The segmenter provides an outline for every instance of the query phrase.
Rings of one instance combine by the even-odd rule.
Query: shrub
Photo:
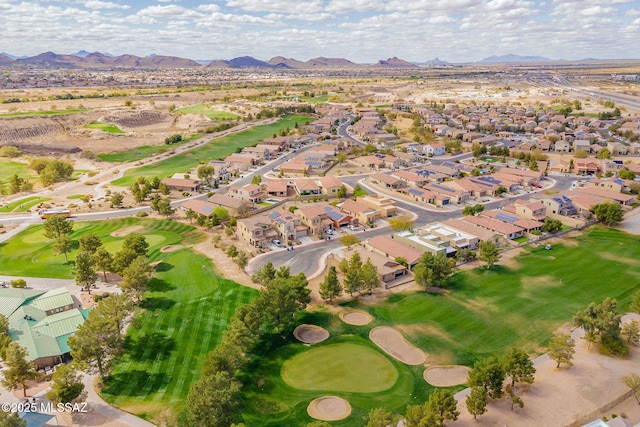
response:
[[[621,357],[625,358],[629,356],[630,350],[629,345],[623,340],[618,337],[606,337],[606,336],[602,338],[599,349],[598,348],[599,353],[606,355]]]
[[[10,285],[11,287],[16,288],[25,288],[26,286],[26,281],[23,279],[13,279],[15,280],[11,280]]]
[[[144,211],[140,211],[136,213],[136,217],[141,217],[139,218],[146,217],[148,216],[148,213]]]

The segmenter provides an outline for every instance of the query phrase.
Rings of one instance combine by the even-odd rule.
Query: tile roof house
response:
[[[238,198],[233,198],[226,195],[216,193],[207,199],[207,202],[215,206],[220,206],[226,208],[231,216],[235,216],[242,215],[249,211],[252,207],[251,203],[245,200]]]
[[[497,219],[485,217],[465,216],[463,220],[501,235],[505,238],[510,240],[515,239],[524,235],[524,229],[511,223],[505,222]]]
[[[240,239],[253,246],[261,248],[269,246],[272,239],[276,239],[278,236],[277,232],[271,226],[271,219],[266,215],[258,215],[253,217],[241,219],[237,220],[237,234]]]
[[[191,210],[199,214],[208,217],[212,216],[214,210],[217,206],[202,200],[192,199],[184,202],[179,208],[185,211]]]
[[[406,183],[402,180],[394,176],[383,173],[375,173],[368,178],[374,184],[380,185],[388,188],[397,189],[401,188],[406,187]]]
[[[324,203],[308,207],[301,208],[296,211],[297,214],[300,218],[303,225],[307,227],[308,233],[320,235],[326,229],[336,229],[345,225],[351,224],[353,220],[351,216],[343,212],[339,209],[329,204]]]
[[[346,199],[340,206],[341,209],[357,220],[355,221],[361,224],[365,224],[372,223],[382,217],[381,212],[377,209],[366,204],[350,199]]]
[[[286,180],[271,180],[266,182],[265,189],[266,193],[270,196],[277,197],[287,197],[288,193],[288,184]]]
[[[70,349],[67,343],[68,338],[74,334],[79,326],[85,321],[88,315],[88,311],[75,308],[74,301],[67,288],[61,287],[49,291],[25,289],[0,289],[0,313],[6,316],[9,322],[9,336],[27,350],[27,359],[35,363],[40,369],[58,364],[69,359]]]
[[[421,252],[388,236],[382,235],[383,236],[378,236],[368,239],[365,243],[365,247],[383,255],[388,259],[395,261],[398,258],[402,258],[407,261],[409,268],[412,269],[418,262],[422,254]]]
[[[197,191],[200,187],[201,183],[199,181],[188,179],[165,178],[160,181],[163,183],[171,190],[180,191]]]
[[[318,179],[320,186],[323,194],[327,195],[330,197],[336,197],[339,190],[343,185],[341,181],[336,178],[332,176],[325,176]]]

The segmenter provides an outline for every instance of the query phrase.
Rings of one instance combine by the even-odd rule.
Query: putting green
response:
[[[392,363],[380,353],[368,347],[350,343],[339,343],[316,348],[298,354],[285,362],[281,370],[281,375],[285,383],[292,387],[303,390],[368,393],[384,391],[392,387],[398,379],[398,372]]]

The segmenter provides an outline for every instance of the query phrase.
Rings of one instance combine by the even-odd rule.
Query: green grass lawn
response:
[[[113,124],[105,123],[94,121],[84,126],[84,128],[94,129],[98,129],[108,133],[123,134],[127,133],[126,132],[119,128],[117,125]]]
[[[17,175],[22,178],[26,179],[30,181],[35,181],[37,178],[37,173],[32,169],[30,169],[26,163],[17,162],[6,158],[0,158],[0,180],[7,184],[8,179],[13,176]]]
[[[141,146],[131,150],[97,155],[101,160],[107,162],[112,162],[116,163],[129,162],[140,160],[154,155],[163,153],[172,149],[175,147],[202,137],[205,135],[198,133],[197,134],[193,134],[189,137],[184,139],[178,143],[170,145],[162,144],[164,145]]]
[[[195,106],[184,107],[175,111],[178,113],[203,115],[214,121],[228,121],[237,120],[241,119],[241,116],[226,111],[216,110],[216,104],[200,104]]]
[[[327,95],[318,95],[314,97],[302,97],[301,96],[300,101],[312,104],[324,103],[328,101],[329,97],[328,93]]]
[[[357,425],[370,409],[381,406],[403,414],[407,404],[422,403],[434,389],[423,380],[421,367],[407,366],[384,355],[368,339],[368,332],[376,326],[391,326],[399,330],[409,341],[429,354],[430,360],[443,364],[460,364],[472,366],[474,362],[488,356],[501,356],[509,347],[516,346],[532,354],[543,353],[544,346],[555,330],[570,321],[573,315],[593,301],[600,302],[607,296],[617,298],[622,312],[640,288],[640,238],[613,229],[594,227],[579,237],[568,239],[566,244],[556,244],[551,251],[540,248],[526,247],[527,251],[517,259],[518,266],[511,268],[500,266],[461,271],[452,277],[449,294],[429,294],[422,292],[395,294],[378,304],[365,304],[355,301],[345,305],[367,311],[375,317],[371,324],[360,327],[343,324],[336,315],[325,312],[308,313],[301,323],[311,323],[327,328],[332,335],[327,341],[314,345],[314,351],[340,343],[367,345],[387,358],[396,368],[399,374],[397,382],[387,391],[376,393],[356,393],[330,389],[319,391],[302,390],[306,386],[281,378],[288,375],[288,365],[306,354],[314,355],[307,347],[291,338],[279,348],[267,355],[253,374],[252,381],[246,388],[247,401],[242,414],[247,425],[304,425],[311,420],[306,413],[306,405],[320,395],[335,394],[348,400],[353,408],[353,415],[335,425],[344,426]],[[306,360],[309,372],[322,371],[327,362],[319,352],[318,362]],[[368,381],[369,372],[356,374],[352,381]]]
[[[349,343],[341,343],[316,348],[300,353],[285,362],[282,368],[281,373],[284,382],[294,388],[305,390],[328,390],[344,392],[377,392],[387,390],[394,385],[398,377],[398,372],[390,361],[379,352],[365,346]],[[315,365],[315,369],[308,368]]]
[[[157,177],[162,178],[186,171],[198,165],[200,160],[215,159],[223,158],[235,152],[236,149],[257,144],[264,139],[272,136],[281,129],[294,127],[295,123],[302,123],[311,120],[309,116],[299,115],[289,115],[283,117],[275,123],[267,125],[257,126],[231,135],[216,139],[204,146],[191,150],[187,153],[181,154],[154,164],[128,170],[122,178],[115,180],[112,184],[116,186],[128,187],[141,176],[149,178]]]
[[[43,225],[36,225],[28,228],[7,242],[0,243],[0,273],[10,275],[21,275],[29,277],[43,277],[73,279],[72,261],[65,263],[64,255],[56,255],[52,247],[54,241],[43,236]],[[71,235],[72,240],[76,240],[83,234],[92,233],[100,237],[107,249],[113,253],[121,248],[124,237],[114,237],[110,234],[124,227],[135,226],[141,227],[135,232],[145,236],[150,245],[149,252],[149,257],[152,262],[160,259],[167,255],[158,251],[161,247],[180,243],[189,244],[199,241],[200,237],[192,226],[168,220],[157,220],[133,218],[91,222],[74,222],[74,231]],[[73,261],[77,247],[67,256]]]
[[[257,295],[256,291],[221,278],[217,275],[210,260],[187,249],[163,254],[153,281],[141,304],[145,311],[136,317],[136,327],[129,328],[124,347],[124,352],[117,362],[113,371],[106,381],[102,395],[107,401],[144,418],[157,422],[167,415],[167,409],[176,414],[181,411],[191,384],[198,376],[204,358],[219,342],[228,320],[238,307],[251,301]]]
[[[63,115],[84,113],[90,110],[86,109],[67,109],[63,110],[42,111],[28,112],[21,112],[0,114],[0,118],[12,118],[21,117],[44,116],[48,116]]]
[[[0,212],[26,212],[33,207],[41,203],[51,200],[50,198],[46,198],[35,196],[31,196],[8,204],[0,208]]]

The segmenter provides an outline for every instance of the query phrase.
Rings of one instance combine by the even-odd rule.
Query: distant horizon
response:
[[[153,53],[184,58],[232,58],[245,56],[268,58],[280,55],[301,60],[318,57],[345,58],[357,63],[372,63],[395,56],[410,62],[423,62],[439,56],[452,63],[473,63],[501,52],[524,52],[528,55],[573,61],[588,58],[610,59],[627,58],[640,50],[640,4],[634,0],[411,0],[303,0],[295,2],[284,0],[139,0],[135,2],[124,0],[0,0],[0,11],[3,17],[3,35],[0,41],[0,50],[19,56],[34,56],[47,50],[58,52],[75,52],[91,46],[93,51],[108,52],[116,56],[127,54],[143,57]]]
[[[362,62],[356,62],[345,56],[336,56],[332,57],[320,56],[311,57],[304,59],[282,55],[276,55],[266,58],[249,55],[243,55],[226,58],[214,58],[210,59],[171,55],[155,52],[144,55],[138,55],[127,52],[119,54],[114,54],[110,52],[102,52],[95,50],[80,49],[72,52],[58,52],[49,49],[32,55],[18,55],[12,52],[0,51],[0,54],[14,58],[21,59],[34,57],[45,53],[50,52],[60,55],[83,56],[77,55],[83,52],[87,54],[98,53],[107,56],[117,57],[124,55],[132,55],[143,58],[148,58],[156,56],[174,57],[191,60],[202,63],[217,61],[228,61],[239,58],[248,57],[266,62],[276,57],[282,57],[286,59],[291,59],[304,62],[321,57],[335,59],[345,59],[357,64],[366,65],[375,64],[382,60],[387,60],[393,58],[397,58],[415,64],[425,63],[437,60],[454,65],[481,63],[492,57],[500,58],[511,57],[515,57],[523,59],[521,63],[534,62],[566,62],[595,61],[629,61],[640,60],[640,58],[604,58],[588,57],[573,59],[567,59],[563,58],[559,59],[549,58],[542,55],[526,55],[510,53],[500,54],[493,54],[475,61],[461,62],[453,62],[439,56],[416,61],[412,61],[395,55],[388,58],[379,58],[374,61]],[[541,58],[531,60],[527,58]],[[520,61],[512,61],[517,63]]]

